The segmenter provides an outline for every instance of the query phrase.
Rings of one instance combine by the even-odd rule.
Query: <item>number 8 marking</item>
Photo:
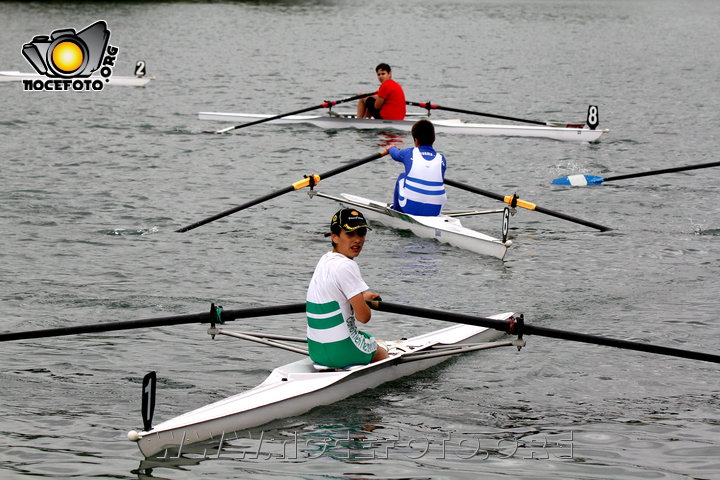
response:
[[[599,111],[597,105],[590,105],[588,109],[587,120],[588,125],[591,130],[595,130],[599,124]]]

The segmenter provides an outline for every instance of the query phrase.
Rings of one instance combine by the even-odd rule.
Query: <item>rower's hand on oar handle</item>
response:
[[[370,307],[372,309],[378,309],[379,305],[382,301],[382,299],[380,295],[376,293],[368,291],[364,293],[364,297],[366,301],[366,302]],[[372,295],[365,296],[365,294],[370,294]]]
[[[363,292],[363,297],[366,302],[376,300],[380,301],[382,299],[381,298],[379,293],[373,292],[368,290],[368,291]]]

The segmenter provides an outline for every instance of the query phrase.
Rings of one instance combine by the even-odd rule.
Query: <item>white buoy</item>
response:
[[[127,436],[128,438],[128,440],[136,442],[139,440],[139,435],[137,431],[133,430],[129,431]]]

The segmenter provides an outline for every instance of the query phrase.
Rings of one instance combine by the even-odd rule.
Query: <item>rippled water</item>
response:
[[[573,144],[544,140],[444,135],[435,144],[449,159],[448,177],[505,195],[515,193],[538,205],[614,228],[606,234],[534,212],[521,211],[511,219],[512,247],[503,263],[383,228],[374,229],[359,260],[366,281],[388,301],[482,315],[513,310],[533,324],[717,353],[720,239],[718,168],[614,182],[592,188],[551,187],[551,179],[576,172],[608,176],[716,160],[720,101],[717,91],[720,6],[710,1],[422,1],[382,2],[1,2],[0,69],[29,71],[19,48],[34,36],[105,19],[120,50],[115,75],[131,75],[135,60],[144,59],[155,80],[145,88],[109,87],[98,93],[23,93],[19,84],[0,83],[2,151],[0,294],[1,330],[13,331],[201,312],[213,301],[231,308],[301,302],[314,264],[328,246],[320,234],[337,205],[296,191],[182,235],[173,230],[317,173],[372,154],[391,141],[411,142],[408,134],[263,125],[221,136],[201,133],[224,124],[197,121],[197,111],[286,112],[375,88],[373,66],[388,61],[409,99],[530,119],[582,121],[588,104],[600,105],[601,126],[612,131],[597,144]],[[478,353],[330,406],[239,435],[217,459],[212,449],[169,461],[146,463],[125,434],[139,425],[140,378],[155,369],[160,379],[156,417],[159,421],[259,384],[272,367],[294,360],[296,355],[225,339],[211,341],[199,325],[3,343],[0,469],[3,477],[186,478],[466,478],[511,476],[517,478],[716,478],[720,467],[720,377],[716,365],[533,337],[525,349]],[[349,192],[388,200],[397,166],[380,160],[321,182],[321,192]],[[376,313],[371,331],[386,339],[442,327],[441,322]],[[303,318],[272,317],[240,323],[235,327],[303,335]],[[450,189],[450,208],[496,208],[493,200]],[[498,235],[501,221],[496,217],[464,220],[467,225]],[[302,446],[296,459],[280,457],[279,444],[296,440]]]

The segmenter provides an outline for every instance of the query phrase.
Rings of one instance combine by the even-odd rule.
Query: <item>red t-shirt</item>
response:
[[[395,120],[404,120],[406,113],[406,102],[404,92],[400,84],[393,80],[389,79],[382,83],[379,88],[377,94],[378,96],[383,98],[384,102],[380,108],[380,112],[382,119]]]

